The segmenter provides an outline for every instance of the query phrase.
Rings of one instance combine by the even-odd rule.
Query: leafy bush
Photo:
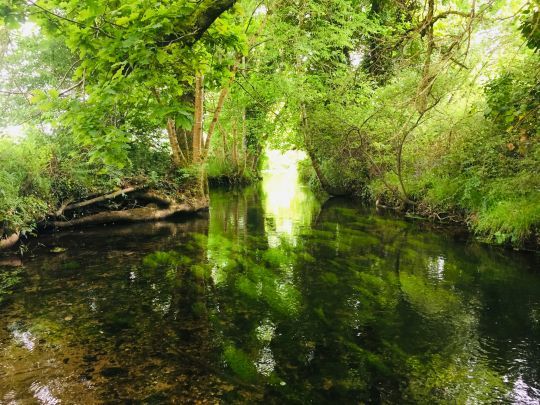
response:
[[[10,140],[0,139],[0,185],[0,225],[4,234],[8,231],[30,231],[34,222],[44,216],[48,209],[51,197],[51,182],[48,176],[48,166],[50,159],[50,149],[42,145],[37,145],[29,139],[17,144]]]

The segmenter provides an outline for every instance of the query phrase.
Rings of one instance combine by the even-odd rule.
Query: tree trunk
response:
[[[242,176],[245,175],[246,170],[248,153],[247,144],[247,129],[246,110],[247,109],[243,108],[242,113],[242,143],[243,159]]]
[[[228,147],[227,142],[227,134],[224,128],[220,125],[220,130],[222,137],[222,145],[223,161],[225,161],[227,156]]]
[[[195,104],[194,123],[192,145],[192,159],[193,163],[201,163],[201,154],[203,135],[203,123],[204,101],[204,76],[197,74],[196,78],[195,95]]]
[[[210,143],[223,108],[230,87],[234,81],[238,68],[238,62],[235,63],[231,71],[231,76],[226,86],[222,88],[215,111],[213,117],[212,121],[209,128],[206,140],[204,144],[203,160],[207,155],[210,147]]]
[[[232,132],[233,137],[232,154],[232,159],[233,165],[235,169],[238,167],[238,163],[237,142],[237,123],[236,118],[233,122],[232,127],[233,125]]]
[[[302,118],[302,125],[304,140],[305,145],[308,156],[309,156],[318,179],[323,189],[329,194],[333,196],[345,196],[351,193],[331,185],[327,179],[321,167],[310,142],[308,132],[309,134],[309,128],[306,107],[302,104],[301,108]]]
[[[425,112],[427,107],[427,100],[432,88],[435,77],[431,73],[431,61],[434,48],[434,33],[433,27],[434,23],[433,19],[434,15],[434,0],[428,0],[428,12],[425,21],[426,21],[427,39],[427,48],[425,60],[422,73],[422,78],[417,93],[416,102],[416,106],[419,113]]]
[[[176,132],[174,120],[172,118],[168,118],[167,123],[167,131],[169,138],[170,145],[172,152],[173,163],[177,168],[182,166],[182,161],[186,159],[182,159],[182,151],[181,151]]]

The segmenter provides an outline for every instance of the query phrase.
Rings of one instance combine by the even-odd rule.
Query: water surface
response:
[[[263,184],[240,191],[213,190],[209,215],[184,221],[95,228],[41,238],[17,268],[15,259],[0,266],[0,403],[277,403],[484,403],[497,402],[538,403],[540,397],[540,261],[537,255],[486,247],[445,232],[433,232],[423,226],[380,214],[347,201],[333,199],[321,205],[308,190],[298,185],[289,171],[267,175]]]

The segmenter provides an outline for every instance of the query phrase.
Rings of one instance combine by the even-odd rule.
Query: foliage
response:
[[[357,15],[359,19],[367,18],[371,24],[364,28],[365,42],[351,43],[350,54],[358,53],[365,60],[357,67],[352,64],[336,64],[337,57],[332,58],[332,76],[328,77],[325,69],[313,69],[313,74],[325,87],[303,95],[309,125],[302,129],[301,118],[296,117],[296,134],[309,133],[302,147],[311,152],[311,160],[320,183],[331,194],[349,192],[437,220],[465,221],[486,241],[518,245],[533,241],[540,225],[536,201],[540,198],[537,174],[540,167],[538,149],[539,55],[524,48],[520,28],[532,49],[537,31],[533,30],[535,9],[532,2],[521,9],[505,5],[480,6],[473,18],[467,6],[455,4],[456,9],[434,2],[432,15],[411,5],[398,11],[374,1],[367,15]],[[509,21],[492,23],[482,17],[516,10]],[[316,46],[316,34],[306,29],[310,34],[309,49],[315,55],[328,55]],[[385,26],[392,19],[397,22],[393,30]],[[396,48],[390,61],[384,53]],[[362,51],[375,45],[374,51]],[[322,100],[316,103],[312,93]],[[491,45],[486,36],[489,31]]]
[[[47,145],[32,160],[49,168],[47,192],[37,198],[39,191],[26,191],[19,186],[5,187],[15,211],[3,210],[10,229],[26,228],[62,202],[128,184],[141,183],[165,191],[177,188],[201,190],[206,176],[218,182],[247,183],[258,180],[266,148],[305,150],[313,170],[307,170],[311,182],[332,195],[355,195],[435,220],[467,222],[484,240],[519,245],[535,240],[539,228],[538,197],[539,66],[537,1],[482,3],[427,1],[332,0],[204,1],[170,0],[154,5],[144,0],[100,1],[74,1],[42,0],[34,3],[4,0],[0,9],[2,54],[0,82],[1,104],[7,113],[0,119],[1,125],[26,123],[37,145]],[[37,32],[27,36],[23,28],[31,23]]]
[[[538,0],[533,0],[528,3],[521,13],[521,30],[524,36],[526,37],[528,46],[533,49],[537,51],[540,49],[540,31],[539,27],[540,23],[540,11],[539,4]]]
[[[234,23],[232,14],[222,14],[234,6],[234,1],[226,0],[211,2],[169,1],[157,7],[145,1],[112,3],[95,1],[81,2],[42,1],[30,3],[5,0],[0,5],[0,31],[2,36],[0,88],[0,103],[5,114],[0,119],[0,129],[15,126],[33,135],[18,144],[7,141],[2,149],[2,197],[0,213],[3,233],[29,230],[66,201],[73,201],[129,184],[142,184],[176,194],[180,188],[188,194],[200,185],[191,181],[192,173],[202,173],[198,168],[182,168],[181,173],[171,168],[170,149],[165,136],[166,121],[173,119],[178,129],[190,129],[193,125],[193,106],[190,99],[195,75],[208,74],[207,87],[218,86],[228,71],[231,51],[243,53],[243,34]],[[3,164],[9,153],[14,157],[8,164]],[[209,64],[210,55],[217,56],[216,61]]]
[[[11,231],[31,231],[30,222],[40,219],[48,210],[48,202],[51,198],[51,180],[47,175],[47,167],[50,156],[50,150],[43,148],[36,148],[34,143],[27,141],[17,145],[7,140],[0,139],[0,183],[2,187],[0,191],[0,226],[1,234]]]

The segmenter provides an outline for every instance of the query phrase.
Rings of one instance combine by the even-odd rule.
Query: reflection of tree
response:
[[[212,195],[212,205],[208,243],[208,256],[211,268],[211,274],[219,300],[213,312],[214,330],[218,331],[223,341],[222,354],[231,371],[243,382],[252,384],[268,378],[276,383],[279,379],[273,371],[273,356],[269,344],[273,337],[273,331],[278,320],[291,314],[298,310],[299,300],[298,294],[294,286],[286,280],[286,275],[290,270],[292,251],[284,246],[280,248],[270,248],[266,237],[265,226],[265,213],[257,189],[244,189],[239,198],[231,199],[229,194],[221,194],[217,192]],[[261,395],[256,390],[250,394]]]
[[[217,375],[211,371],[219,359],[214,358],[206,303],[207,291],[194,265],[204,262],[206,252],[200,244],[186,236],[195,232],[200,235],[206,234],[207,220],[175,224],[169,223],[167,227],[128,227],[111,230],[109,244],[100,249],[102,255],[96,255],[92,240],[79,236],[63,240],[61,245],[68,248],[66,253],[54,256],[43,253],[41,262],[27,264],[30,280],[35,285],[25,294],[24,307],[14,308],[21,323],[13,326],[14,334],[31,336],[36,346],[32,353],[23,358],[33,359],[32,363],[15,360],[22,369],[39,370],[39,364],[51,364],[53,368],[37,379],[47,387],[55,387],[57,397],[77,403],[77,392],[87,392],[89,384],[95,387],[96,397],[112,401],[121,401],[136,398],[158,401],[164,398],[176,398],[179,402],[209,397],[206,392],[214,386],[217,394],[220,384]],[[26,393],[31,388],[23,386],[28,379],[15,378],[11,383]],[[75,247],[90,244],[89,251]],[[140,243],[141,235],[149,243]],[[156,248],[163,249],[150,254]],[[0,394],[4,387],[0,382]],[[143,234],[136,236],[138,229]],[[139,245],[132,245],[138,239]]]
[[[504,398],[508,391],[498,367],[488,362],[482,352],[483,339],[479,332],[481,319],[479,285],[473,279],[476,254],[463,254],[464,248],[401,220],[373,215],[368,209],[364,213],[345,201],[330,200],[323,208],[311,229],[297,230],[293,238],[280,238],[278,244],[267,245],[265,235],[273,229],[259,227],[267,213],[258,208],[250,223],[259,224],[242,237],[236,227],[211,228],[208,245],[211,262],[220,264],[215,270],[219,311],[214,313],[220,321],[224,357],[231,370],[244,382],[260,387],[266,381],[265,393],[256,390],[268,400],[327,402],[332,401],[432,401],[471,400],[484,401],[494,397]],[[241,212],[233,219],[245,224],[246,205],[233,207],[233,212]],[[495,264],[494,258],[478,257],[479,262]],[[290,285],[290,295],[283,294],[280,285]],[[229,207],[219,212],[231,211],[232,201],[225,200]]]
[[[539,379],[540,302],[536,275],[514,271],[514,267],[534,266],[534,260],[520,255],[502,254],[471,244],[455,244],[447,237],[424,231],[417,225],[357,208],[354,203],[330,199],[310,228],[305,220],[314,216],[303,212],[303,219],[295,222],[296,206],[291,204],[292,228],[271,228],[275,213],[267,211],[265,196],[255,187],[233,193],[213,191],[210,221],[203,219],[182,224],[117,228],[109,232],[109,240],[95,239],[96,233],[53,240],[51,244],[67,247],[68,251],[27,262],[29,287],[22,300],[15,292],[13,301],[19,305],[4,309],[20,322],[9,325],[11,337],[0,331],[0,340],[14,355],[0,360],[27,370],[49,355],[58,372],[49,371],[43,386],[65,373],[71,385],[90,380],[97,388],[96,397],[120,401],[130,399],[159,402],[220,398],[227,402],[313,403],[344,402],[486,402],[518,397]],[[16,339],[37,346],[23,361],[16,360],[25,349]],[[78,391],[69,385],[70,396]],[[280,221],[288,220],[283,210]]]
[[[2,267],[2,263],[0,263],[0,307],[9,297],[9,296],[21,282],[23,277],[22,274],[22,269],[16,267],[12,268]],[[6,263],[10,264],[9,263],[6,259]]]
[[[395,275],[389,271],[386,279],[379,278],[376,271],[370,271],[370,251],[376,251],[381,245],[379,240],[371,235],[354,229],[351,225],[350,209],[344,208],[342,203],[331,202],[324,206],[315,227],[302,237],[302,249],[317,260],[301,259],[296,264],[296,283],[301,289],[304,306],[298,322],[291,322],[280,336],[281,342],[279,346],[287,349],[275,356],[285,362],[294,373],[288,372],[289,394],[302,391],[305,398],[316,403],[334,401],[367,401],[381,399],[381,392],[377,393],[377,387],[398,385],[393,371],[379,354],[385,351],[385,347],[378,347],[383,329],[373,327],[377,320],[377,314],[395,306],[396,300]],[[292,345],[285,342],[297,342]]]
[[[245,256],[238,262],[242,271],[234,272],[235,281],[228,280],[226,296],[235,296],[235,309],[248,316],[250,321],[237,319],[231,322],[245,328],[222,330],[235,343],[224,350],[233,369],[243,378],[251,382],[259,381],[251,375],[257,371],[257,361],[265,347],[252,331],[269,322],[275,328],[269,343],[273,362],[273,371],[266,392],[268,398],[282,397],[286,401],[328,402],[337,400],[384,401],[395,402],[405,398],[417,401],[427,400],[433,396],[440,399],[465,398],[487,399],[494,389],[503,390],[500,376],[484,362],[470,363],[478,347],[477,320],[463,301],[463,296],[445,284],[432,284],[427,271],[433,256],[418,254],[418,248],[440,250],[440,240],[421,240],[409,234],[410,228],[401,221],[369,215],[359,216],[357,211],[346,207],[342,203],[328,204],[321,213],[314,228],[305,232],[297,242],[294,256],[283,243],[273,254],[282,260],[265,261],[264,253],[257,253],[263,260],[257,265],[248,258],[255,250],[247,244],[242,251]],[[268,296],[254,292],[266,283],[272,285],[291,276],[300,304],[297,311],[284,312],[272,306]],[[273,278],[259,277],[258,283],[249,284],[239,274],[254,273],[268,271],[274,264],[293,265],[293,273],[273,271]],[[248,367],[249,360],[256,366]]]

